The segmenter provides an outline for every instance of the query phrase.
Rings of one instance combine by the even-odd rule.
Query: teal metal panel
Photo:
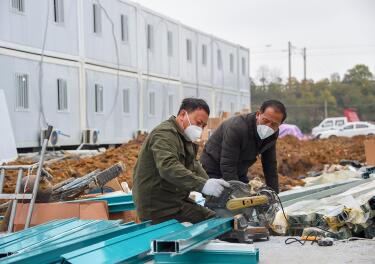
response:
[[[95,201],[107,201],[110,214],[112,212],[119,212],[132,210],[136,209],[133,200],[132,195],[126,194],[122,195],[110,196],[103,197],[99,197],[91,198],[80,200],[74,200],[69,202],[76,202]]]
[[[186,227],[175,220],[172,220],[165,222],[142,229],[131,233],[113,238],[69,253],[62,256],[65,263],[89,263],[91,264],[100,263],[139,262],[143,262],[148,259],[153,257],[146,254],[150,249],[151,241],[159,237],[177,232],[177,231],[185,229]]]
[[[0,253],[16,252],[31,246],[42,243],[43,241],[47,241],[56,238],[56,236],[62,236],[79,231],[83,228],[86,228],[92,224],[98,222],[94,220],[77,220],[75,221],[69,222],[61,226],[59,226],[50,230],[47,230],[41,233],[36,234],[32,236],[25,237],[16,241],[2,245],[0,245]]]
[[[178,264],[189,264],[193,263],[206,264],[234,264],[232,263],[241,264],[255,264],[259,263],[259,249],[255,249],[255,252],[249,252],[227,251],[221,251],[199,250],[192,250],[184,254],[180,255],[162,254],[164,253],[156,254],[154,257],[154,262],[158,264],[171,264],[169,263]]]
[[[186,228],[178,232],[165,236],[161,237],[154,241],[152,245],[153,249],[152,251],[156,253],[171,253],[182,254],[206,242],[232,230],[233,226],[233,218],[214,218],[193,225]]]
[[[26,247],[20,249],[13,255],[1,259],[1,263],[46,263],[61,262],[61,255],[78,249],[84,247],[106,240],[142,229],[150,225],[150,222],[145,222],[141,224],[136,224],[133,222],[124,224],[120,224],[120,221],[103,221],[97,220],[95,221],[81,220],[74,222],[87,222],[87,225],[81,225],[79,229],[69,230],[70,226],[69,223],[65,225],[66,230],[56,230],[55,236],[47,236],[45,233],[37,238],[41,239]]]
[[[59,226],[61,226],[67,223],[72,222],[78,220],[78,218],[73,218],[69,219],[61,220],[56,220],[48,222],[44,224],[32,227],[19,232],[10,233],[0,238],[0,246],[2,246],[8,243],[19,240],[20,239],[24,239],[30,236],[33,236],[55,228]]]

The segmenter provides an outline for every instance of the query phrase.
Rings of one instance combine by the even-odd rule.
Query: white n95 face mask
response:
[[[257,125],[257,132],[260,138],[263,139],[267,138],[275,133],[275,131],[271,128],[269,126],[263,125]]]
[[[187,111],[186,114],[188,119],[189,125],[184,131],[185,135],[193,142],[197,142],[196,141],[201,138],[202,132],[203,131],[201,127],[194,125],[191,124]]]

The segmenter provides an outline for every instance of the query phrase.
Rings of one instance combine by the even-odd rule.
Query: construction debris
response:
[[[314,186],[315,192],[306,192],[305,196],[300,191],[299,198],[294,201],[290,202],[284,198],[284,205],[288,205],[284,209],[279,211],[276,216],[272,226],[274,231],[279,234],[315,235],[326,236],[332,237],[336,239],[347,239],[351,237],[361,237],[374,238],[375,214],[375,178],[368,179],[349,181],[331,189],[322,188],[321,190],[317,189],[320,186]],[[324,196],[318,196],[321,191]],[[318,232],[313,228],[319,228]],[[293,194],[288,194],[292,198]],[[346,188],[346,186],[351,187],[353,188]]]
[[[96,188],[102,188],[106,183],[119,176],[125,169],[123,164],[120,162],[116,164],[103,171],[96,170],[82,177],[76,178],[70,178],[54,186],[52,192],[52,201],[66,200],[70,200],[90,191],[91,189]]]

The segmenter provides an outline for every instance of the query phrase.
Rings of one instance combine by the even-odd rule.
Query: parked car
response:
[[[375,135],[375,125],[368,122],[351,122],[346,124],[346,125],[339,129],[333,130],[324,131],[319,134],[319,138],[323,138],[342,137],[351,137],[361,135],[369,136],[370,135]]]
[[[348,122],[346,117],[333,117],[331,118],[327,118],[323,120],[320,124],[312,129],[312,137],[315,138],[319,138],[321,133],[324,131],[331,130],[335,130],[339,129],[343,126],[347,124]]]

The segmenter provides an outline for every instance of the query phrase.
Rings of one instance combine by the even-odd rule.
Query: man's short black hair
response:
[[[178,112],[179,115],[182,110],[185,110],[189,113],[198,109],[203,109],[208,115],[210,114],[210,110],[208,105],[205,100],[198,98],[184,98],[182,102],[180,108]]]
[[[282,113],[283,115],[282,123],[287,117],[286,109],[284,105],[284,104],[277,100],[268,100],[264,102],[263,102],[260,108],[260,112],[262,112],[262,113],[269,107],[271,107],[277,111]]]

